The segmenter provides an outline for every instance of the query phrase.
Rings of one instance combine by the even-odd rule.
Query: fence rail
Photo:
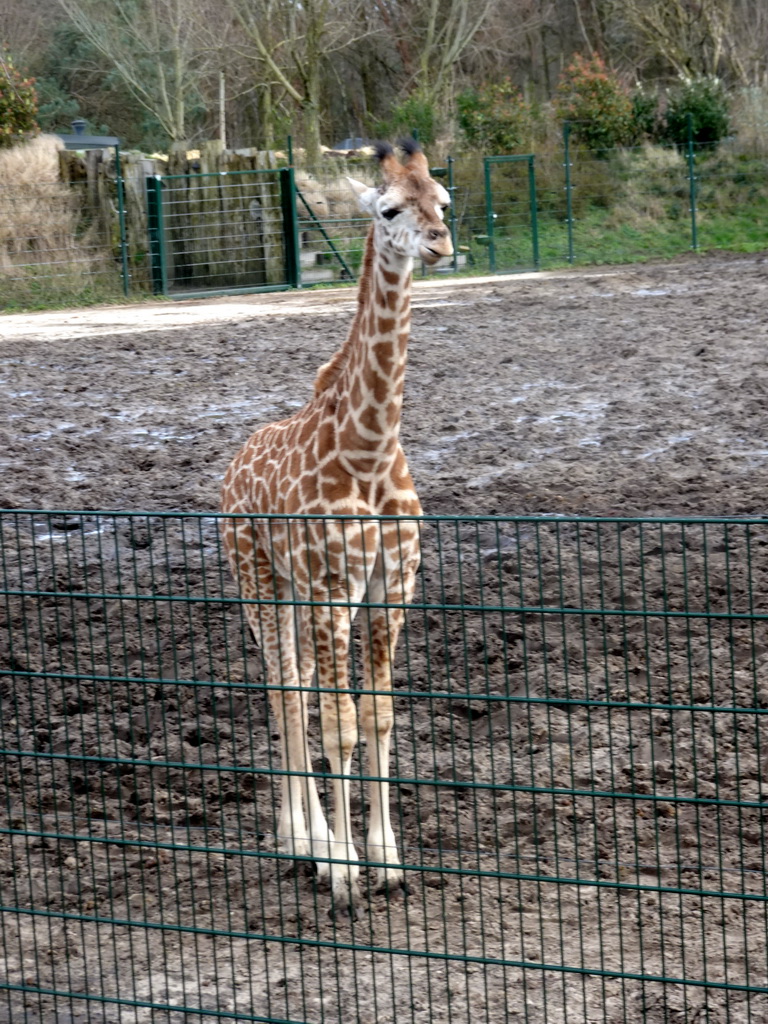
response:
[[[362,851],[372,775],[356,757],[351,768],[352,809],[365,898],[360,918],[333,917],[330,891],[280,842],[276,795],[283,772],[265,697],[271,688],[222,553],[216,515],[10,511],[0,513],[0,915],[0,1020],[332,1022],[336,1021],[529,1021],[762,1021],[768,1018],[766,812],[768,805],[768,519],[421,518],[422,568],[397,657],[391,804],[410,892],[390,901],[374,890],[374,861]],[[323,755],[315,706],[309,715],[316,783],[325,802],[335,777]],[[352,648],[352,688],[364,693],[361,648]],[[322,529],[330,520],[292,518],[292,527]],[[289,524],[270,516],[274,531]]]

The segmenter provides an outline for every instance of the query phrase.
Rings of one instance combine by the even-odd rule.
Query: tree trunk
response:
[[[304,133],[304,142],[306,154],[305,158],[307,166],[311,168],[317,167],[320,161],[321,151],[320,122],[319,109],[316,103],[308,101],[302,107]]]
[[[259,142],[261,148],[269,151],[275,148],[272,87],[268,82],[258,93]]]

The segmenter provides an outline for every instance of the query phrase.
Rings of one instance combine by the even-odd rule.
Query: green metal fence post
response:
[[[564,157],[566,202],[566,217],[568,244],[568,260],[570,264],[574,262],[573,219],[572,200],[571,164],[570,153],[570,140],[571,126],[569,121],[565,121],[563,125],[563,135]]]
[[[534,269],[539,270],[540,264],[537,207],[537,199],[535,173],[535,155],[529,155],[528,162],[529,197],[532,237],[533,257]]]
[[[117,192],[118,213],[121,259],[121,267],[124,295],[128,297],[130,290],[130,283],[125,211],[125,195],[121,169],[120,152],[120,146],[115,145],[115,168]]]
[[[280,187],[286,283],[294,287],[301,287],[301,273],[299,253],[300,246],[299,238],[296,189],[293,165],[280,170]]]
[[[489,269],[491,273],[495,273],[496,269],[496,259],[494,233],[494,225],[495,215],[492,208],[491,162],[491,158],[485,157],[484,162],[485,199],[486,213],[486,230],[488,238],[489,260]]]
[[[450,197],[449,216],[449,223],[453,248],[453,269],[455,273],[458,269],[458,254],[457,223],[455,203],[454,162],[453,156],[447,156],[447,162],[448,184],[447,188]]]
[[[287,148],[288,164],[292,167],[294,163],[293,144],[292,136],[290,133],[287,137]]]
[[[149,244],[150,262],[153,293],[167,295],[168,291],[162,196],[163,183],[160,174],[146,178]]]
[[[688,132],[687,149],[691,226],[691,249],[698,250],[697,223],[697,196],[695,166],[695,159],[693,135],[693,117],[690,111],[687,115],[687,128]]]

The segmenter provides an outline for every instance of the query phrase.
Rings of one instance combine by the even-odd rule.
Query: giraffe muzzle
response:
[[[453,246],[449,235],[447,238],[437,241],[433,241],[430,245],[422,244],[420,247],[420,257],[429,265],[433,265],[442,258],[453,256]]]
[[[424,231],[420,248],[420,255],[427,264],[432,265],[442,258],[449,257],[453,254],[453,247],[450,233],[445,226],[439,225]]]

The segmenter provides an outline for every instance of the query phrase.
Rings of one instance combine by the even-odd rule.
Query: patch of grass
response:
[[[618,264],[676,257],[692,249],[691,213],[687,209],[684,215],[657,220],[629,217],[623,222],[617,209],[594,208],[573,222],[573,265]],[[750,252],[768,249],[768,202],[762,201],[743,209],[710,212],[703,208],[697,216],[697,248],[702,252],[712,248]],[[498,229],[495,233],[496,270],[500,272],[533,269],[532,229],[528,222],[514,228]],[[539,268],[552,269],[569,265],[567,226],[563,220],[539,218]],[[472,266],[466,268],[476,273],[490,273],[489,245],[482,243],[483,235],[477,235],[464,241],[470,248]]]
[[[685,155],[678,148],[646,145],[630,150],[617,150],[609,160],[596,161],[577,153],[573,163],[573,263],[577,265],[613,264],[678,257],[692,249],[692,235],[688,167]],[[763,161],[721,148],[699,152],[696,159],[698,249],[714,248],[753,252],[768,247],[768,178]],[[506,168],[493,179],[494,236],[497,271],[527,270],[533,266],[532,233],[526,183],[520,173],[521,164]],[[556,172],[548,164],[544,191],[537,172],[540,268],[569,266],[564,181],[556,191]],[[470,248],[471,262],[468,272],[487,273],[491,270],[488,244],[482,244],[487,231],[483,193],[476,181],[475,191],[464,190],[461,194],[459,241]]]
[[[121,281],[117,275],[103,278],[85,279],[79,277],[72,279],[67,275],[61,275],[61,279],[41,274],[18,279],[0,278],[0,313],[8,314],[97,305],[111,305],[138,302],[160,297],[134,291],[127,297],[124,295]]]
[[[689,250],[691,246],[690,222],[679,219],[653,221],[649,219],[644,222],[631,217],[623,224],[614,211],[596,210],[574,226],[574,261],[583,264],[599,264],[632,262],[647,259],[674,257]]]
[[[642,226],[635,223],[617,224],[610,211],[599,209],[590,212],[574,224],[574,264],[569,264],[566,224],[545,219],[539,222],[539,269],[556,269],[572,265],[605,265],[675,258],[692,250],[691,219],[681,219]],[[764,211],[751,210],[713,216],[702,214],[698,223],[698,251],[713,249],[752,252],[768,249],[768,203]],[[530,225],[525,225],[512,234],[496,234],[496,272],[513,272],[534,269]],[[468,274],[487,274],[491,272],[489,247],[474,240],[470,244],[470,262],[464,271]]]

